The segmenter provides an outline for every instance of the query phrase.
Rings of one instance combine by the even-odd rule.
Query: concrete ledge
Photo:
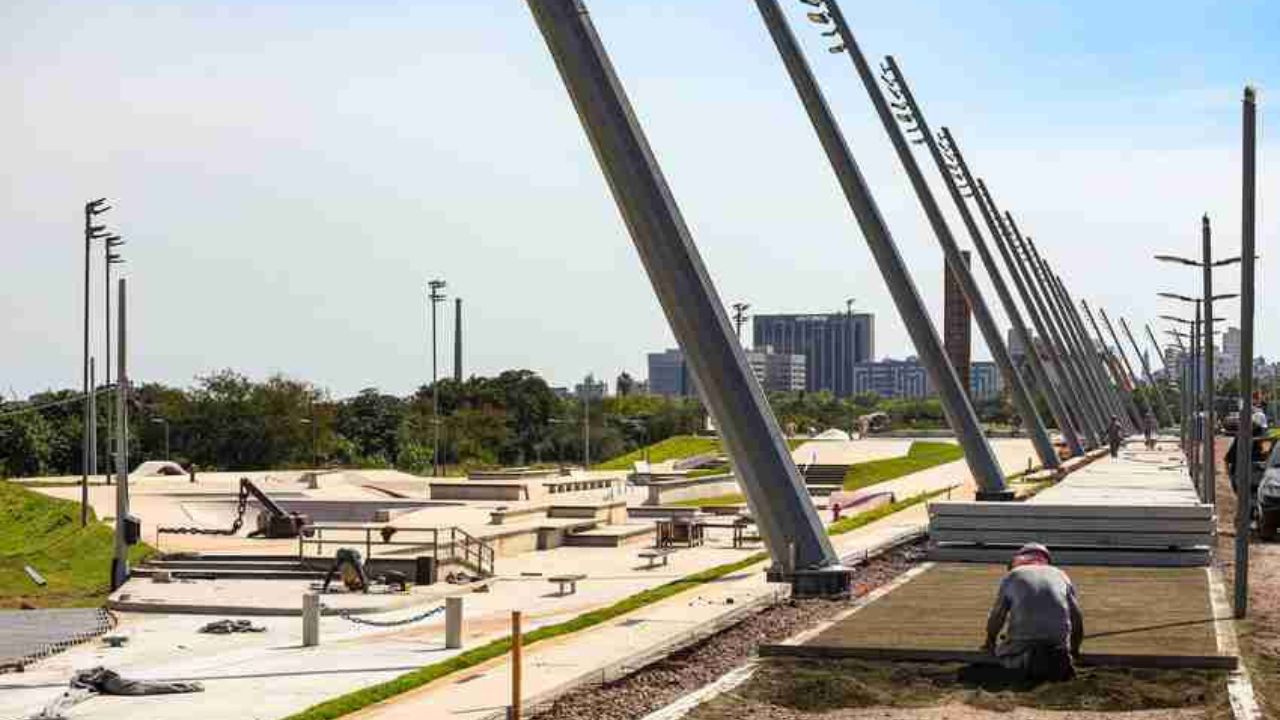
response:
[[[1155,567],[1200,567],[1210,565],[1211,554],[1208,548],[1197,548],[1171,551],[1154,549],[1148,550],[1081,548],[1053,548],[1053,558],[1056,565],[1074,566]],[[940,546],[931,543],[928,552],[929,559],[940,562],[956,562],[998,564],[1007,564],[1018,546],[976,546],[972,545]]]

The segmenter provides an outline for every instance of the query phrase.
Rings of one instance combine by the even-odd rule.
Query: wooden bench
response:
[[[657,566],[659,560],[661,560],[661,565],[667,566],[669,557],[675,550],[671,548],[657,548],[653,549],[647,549],[638,553],[638,557],[647,560],[647,564],[644,569],[651,569]]]
[[[548,581],[558,585],[558,595],[562,596],[576,593],[576,585],[578,581],[586,578],[586,574],[568,574],[548,577]]]

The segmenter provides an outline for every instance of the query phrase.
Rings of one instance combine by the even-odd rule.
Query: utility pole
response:
[[[1010,498],[1003,471],[983,432],[966,390],[947,359],[940,339],[902,257],[865,180],[776,0],[756,0],[757,5],[811,121],[922,363],[938,393],[948,420],[965,452],[965,458],[979,489],[979,499]],[[836,52],[848,51],[861,76],[870,72],[835,0],[825,0],[826,13],[812,13],[811,20],[832,24],[843,43]]]
[[[750,304],[741,302],[737,302],[732,305],[733,313],[733,318],[735,325],[735,332],[740,345],[742,341],[741,333],[742,327],[747,318],[746,311],[750,308]]]
[[[1042,363],[1032,337],[992,254],[965,201],[965,196],[974,198],[992,235],[997,234],[990,212],[977,196],[974,181],[955,141],[949,130],[943,127],[938,136],[937,151],[931,150],[976,249],[1012,327],[1016,339],[1026,350],[1027,364],[1046,401],[1071,454],[1075,456],[1082,455],[1084,451],[1065,406]]]
[[[462,331],[462,298],[455,298],[455,323],[454,346],[454,379],[456,384],[461,385],[463,378]]]
[[[1240,382],[1241,405],[1236,446],[1237,450],[1236,465],[1243,477],[1248,477],[1246,468],[1251,468],[1253,357],[1256,208],[1256,98],[1254,89],[1250,86],[1244,89],[1242,113],[1243,136],[1242,205],[1242,236]],[[1241,482],[1237,497],[1235,553],[1234,614],[1237,619],[1242,619],[1247,615],[1248,597],[1249,543],[1252,513],[1252,493],[1246,489],[1252,486]]]
[[[81,527],[86,526],[88,521],[88,476],[90,471],[91,457],[90,445],[94,433],[91,425],[97,420],[90,415],[93,405],[90,378],[90,349],[89,345],[90,327],[90,256],[92,241],[107,236],[105,225],[95,224],[94,217],[111,209],[104,197],[85,203],[84,210],[83,336],[83,378],[82,387],[84,395],[82,441],[81,520]]]
[[[128,413],[129,383],[127,368],[126,315],[126,279],[121,277],[118,281],[118,360],[116,402],[116,469],[117,475],[115,513],[114,549],[111,588],[115,590],[125,583],[129,576],[127,528],[130,522],[129,503],[128,454]]]
[[[1216,506],[1216,485],[1214,440],[1215,434],[1215,421],[1216,377],[1214,363],[1214,328],[1213,292],[1210,219],[1206,213],[1202,218],[1202,249],[1203,253],[1204,313],[1202,338],[1204,342],[1204,375],[1205,399],[1202,462],[1202,476],[1205,481],[1206,503]],[[1246,463],[1245,468],[1252,467]]]
[[[87,475],[97,476],[98,454],[98,440],[97,425],[98,427],[96,371],[95,358],[91,356],[89,360],[89,383],[90,391],[86,399],[88,410],[88,414],[91,420],[88,426],[89,433],[88,444],[90,451]]]
[[[126,242],[116,233],[104,238],[104,339],[105,357],[103,387],[109,389],[111,385],[112,351],[112,335],[111,298],[113,290],[112,281],[112,270],[114,266],[125,262],[121,254],[112,251]],[[107,436],[104,475],[107,484],[111,485],[114,468],[113,460],[115,454],[112,445],[114,422],[114,413],[109,411],[107,415]]]
[[[446,287],[446,282],[438,279],[428,281],[430,311],[431,317],[431,347],[433,422],[433,443],[432,476],[439,477],[439,446],[440,428],[438,374],[437,364],[438,360],[436,327],[437,319],[437,305],[444,300],[446,296],[441,290]]]
[[[717,294],[682,215],[584,5],[583,0],[527,0],[550,51],[658,299],[710,412],[751,506],[772,560],[771,578],[790,580],[796,595],[841,595],[849,593],[850,573],[840,563],[787,448],[782,432],[736,338],[723,302]]]

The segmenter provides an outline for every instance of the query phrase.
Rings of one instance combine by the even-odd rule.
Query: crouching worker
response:
[[[1049,550],[1036,542],[1022,547],[1015,555],[1000,585],[995,603],[989,615],[984,651],[995,655],[1003,667],[1032,682],[1070,680],[1075,674],[1072,657],[1078,655],[1083,635],[1083,619],[1073,584],[1066,573],[1052,565]],[[1004,638],[998,638],[1004,628]]]
[[[336,553],[334,562],[327,574],[321,591],[326,593],[332,581],[340,572],[343,584],[349,591],[367,592],[369,584],[365,573],[361,555],[357,550],[350,548],[340,548]]]

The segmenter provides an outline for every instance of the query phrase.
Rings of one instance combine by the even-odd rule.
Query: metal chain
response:
[[[88,641],[105,634],[117,626],[118,621],[115,615],[107,609],[99,608],[97,612],[96,624],[92,629],[76,633],[63,639],[43,644],[32,651],[11,661],[6,661],[4,668],[11,668],[20,671],[27,666],[77,645]],[[0,674],[4,673],[5,669],[0,669]]]
[[[343,611],[338,613],[338,617],[353,623],[362,625],[385,628],[402,626],[423,620],[441,612],[446,608],[442,605],[427,610],[417,615],[398,620],[390,621],[378,621],[365,619],[357,616],[351,615],[349,611]]]
[[[242,486],[238,497],[236,517],[229,529],[214,529],[195,527],[168,527],[158,528],[159,533],[168,534],[191,535],[222,536],[231,536],[239,532],[243,525],[244,516],[247,510],[248,494]]]

